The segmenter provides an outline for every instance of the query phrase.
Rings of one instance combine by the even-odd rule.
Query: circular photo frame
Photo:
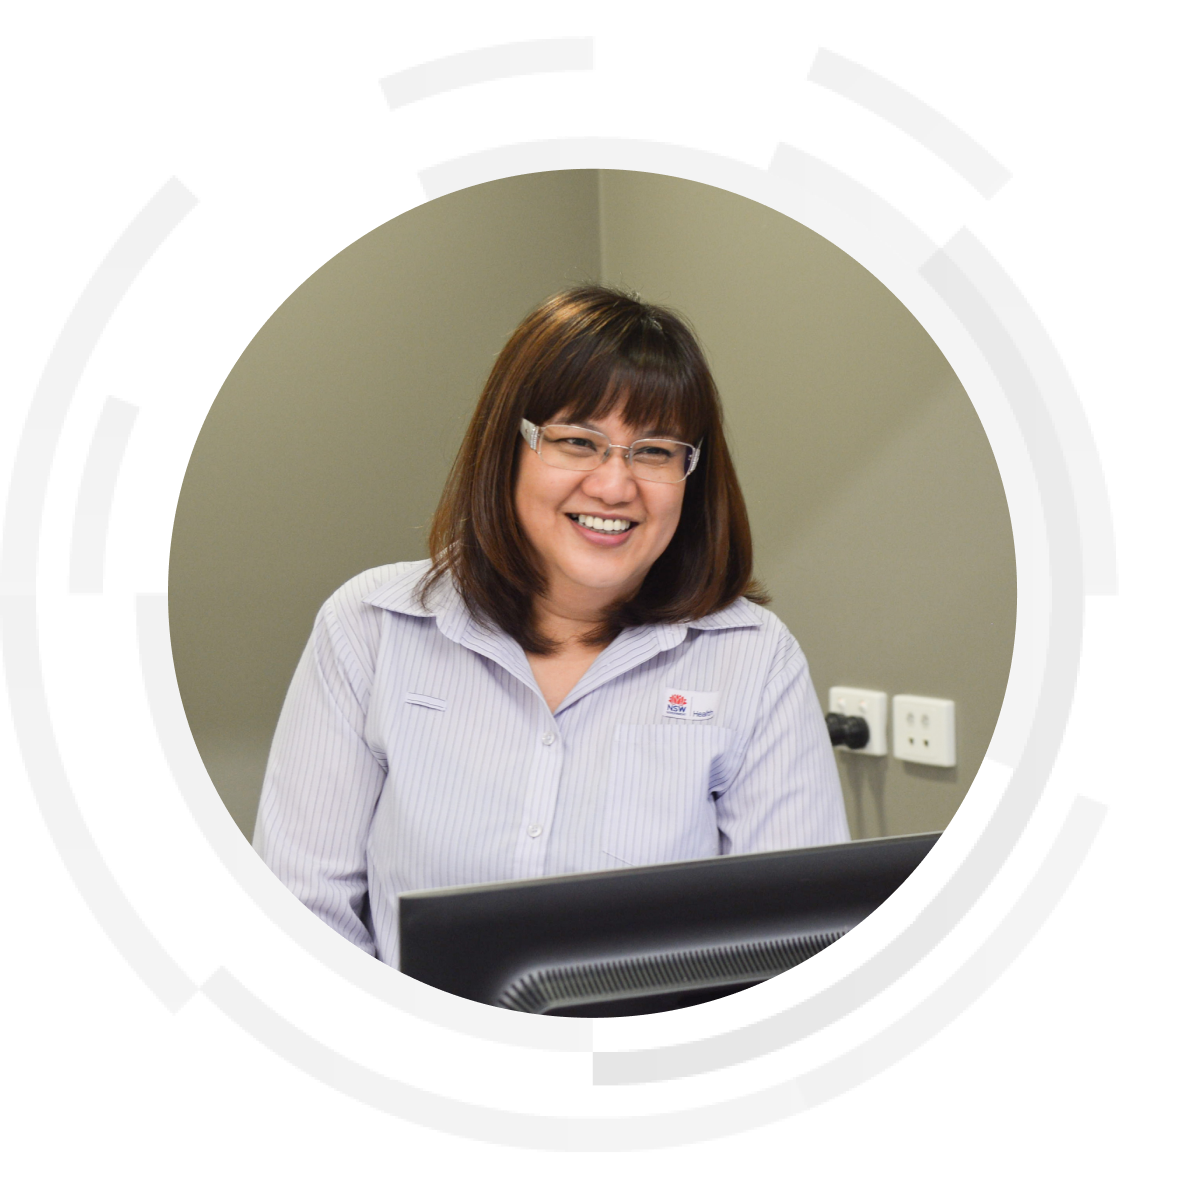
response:
[[[917,95],[835,51],[753,21],[670,6],[543,4],[459,14],[369,42],[362,51],[424,201],[497,179],[558,169],[631,169],[709,184],[772,208],[837,244],[894,293],[940,346],[976,408],[999,466],[1013,524],[1017,578],[1016,642],[1004,705],[975,787],[936,849],[901,891],[827,952],[747,992],[670,1014],[605,1020],[549,1019],[460,1000],[382,966],[314,920],[257,857],[215,794],[184,712],[169,641],[168,590],[133,562],[115,582],[112,550],[124,560],[137,512],[123,493],[174,493],[203,411],[191,411],[174,433],[168,471],[137,446],[143,407],[107,393],[79,413],[84,378],[113,319],[136,316],[174,245],[193,265],[196,244],[181,242],[207,199],[199,179],[160,179],[88,276],[49,351],[15,448],[5,527],[5,670],[15,738],[38,812],[78,896],[117,954],[167,1012],[181,1018],[200,1000],[300,1074],[371,1111],[369,1147],[457,1175],[536,1185],[645,1185],[728,1175],[807,1151],[822,1140],[813,1113],[909,1059],[972,1007],[1034,940],[1086,863],[1109,812],[1102,798],[1052,788],[1077,694],[1092,602],[1120,597],[1125,553],[1103,410],[1112,411],[1135,476],[1148,595],[1186,595],[1185,541],[1173,458],[1150,381],[1139,366],[1110,375],[1064,290],[993,200],[1011,175],[994,155]],[[39,599],[49,533],[59,532],[64,604]],[[500,1083],[550,1086],[547,1114],[485,1089]],[[408,1074],[439,1063],[446,1092]],[[171,508],[153,515],[167,557]],[[226,333],[242,346],[252,329],[236,324]],[[294,276],[276,278],[274,297],[293,288]],[[73,748],[61,720],[78,716]]]

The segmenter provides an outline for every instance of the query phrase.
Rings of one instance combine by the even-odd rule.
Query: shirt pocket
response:
[[[612,860],[630,866],[703,858],[719,855],[719,831],[712,792],[721,787],[735,744],[735,730],[707,725],[653,724],[618,726],[612,745],[601,835],[601,850]]]

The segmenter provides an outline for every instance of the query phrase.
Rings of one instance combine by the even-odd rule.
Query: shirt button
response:
[[[555,741],[556,737],[554,733],[547,731],[542,735],[541,740],[542,744],[546,746],[552,745]]]
[[[529,827],[527,832],[530,837],[535,838],[539,837],[542,832],[542,826],[535,824]]]

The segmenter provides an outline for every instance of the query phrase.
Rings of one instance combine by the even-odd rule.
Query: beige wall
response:
[[[747,200],[697,184],[645,174],[575,171],[504,180],[438,200],[384,225],[327,263],[282,306],[249,346],[222,388],[195,448],[180,498],[171,559],[170,610],[178,680],[196,740],[213,779],[245,833],[250,833],[267,746],[288,680],[320,602],[342,581],[370,565],[424,555],[424,530],[472,404],[499,345],[533,303],[570,283],[599,278],[687,313],[703,340],[720,384],[757,539],[760,570],[780,614],[805,646],[821,699],[832,683],[955,698],[960,766],[945,771],[851,755],[839,760],[856,836],[941,828],[953,814],[983,755],[1002,699],[1012,644],[1015,579],[1007,510],[993,459],[973,409],[941,354],[900,303],[851,259],[798,224]]]

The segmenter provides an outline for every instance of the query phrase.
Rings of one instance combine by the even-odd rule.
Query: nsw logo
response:
[[[670,689],[664,690],[664,701],[663,718],[679,718],[688,722],[704,722],[714,718],[718,707],[720,696],[718,692],[706,692]]]

